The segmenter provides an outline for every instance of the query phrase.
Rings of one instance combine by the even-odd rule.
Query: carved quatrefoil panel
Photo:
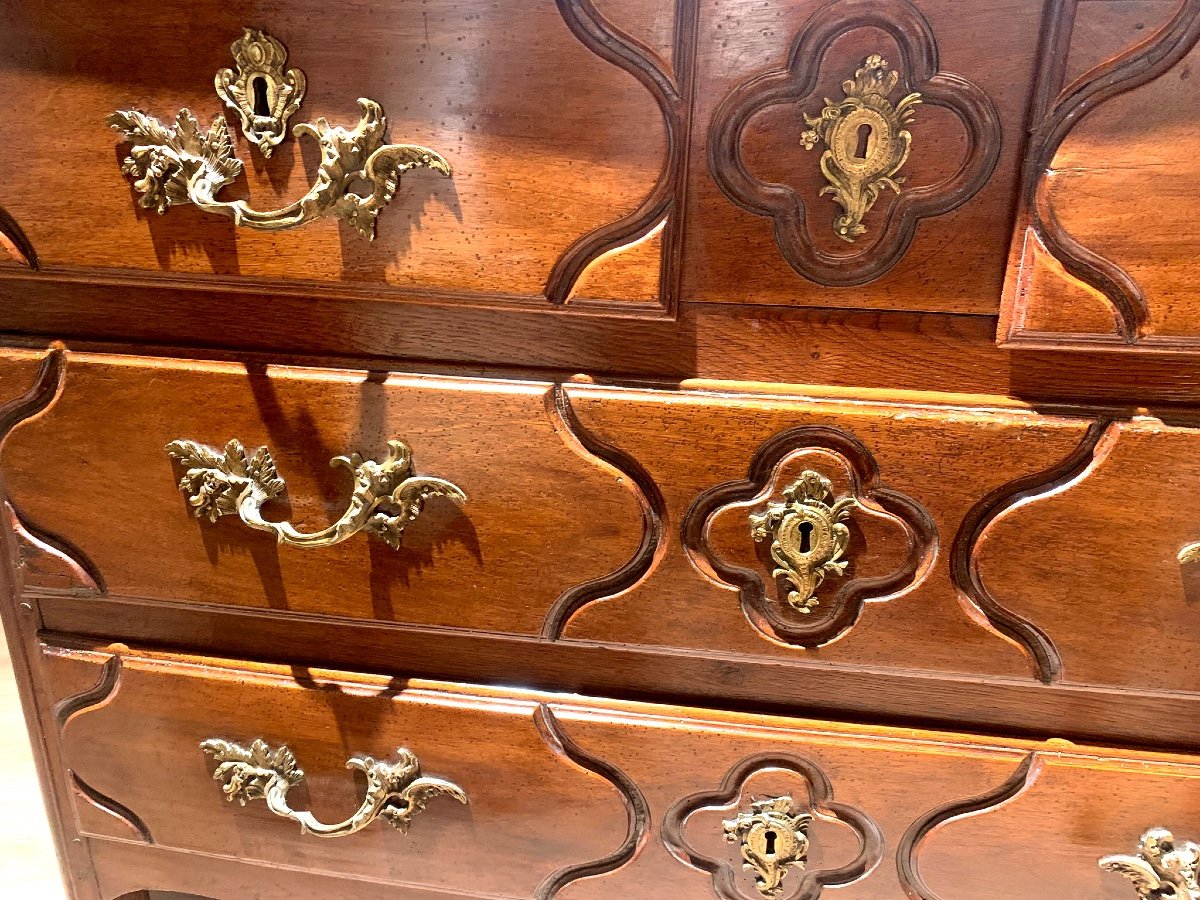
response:
[[[884,844],[880,829],[867,814],[852,806],[834,801],[833,787],[822,769],[812,760],[791,753],[761,753],[735,763],[716,790],[694,794],[676,802],[663,819],[662,836],[670,852],[680,861],[710,874],[715,893],[724,900],[815,900],[825,888],[851,884],[872,871],[882,859]]]
[[[881,485],[878,465],[867,448],[848,432],[825,426],[802,426],[782,432],[762,446],[751,461],[747,479],[724,483],[700,495],[689,510],[682,526],[684,543],[694,563],[707,574],[736,588],[747,620],[766,637],[796,646],[817,647],[841,636],[856,623],[866,602],[888,599],[917,583],[931,567],[937,546],[936,526],[927,510],[917,500]]]
[[[786,67],[765,71],[735,87],[714,113],[709,142],[709,167],[714,180],[731,201],[746,211],[772,219],[778,250],[796,272],[819,284],[845,286],[863,284],[882,275],[898,263],[912,242],[920,220],[948,213],[970,200],[990,178],[999,156],[1001,137],[999,115],[992,101],[977,85],[957,74],[940,71],[937,43],[929,22],[909,0],[834,0],[817,11],[795,35]],[[813,176],[802,185],[769,180],[747,160],[751,132],[767,119],[774,122],[769,156],[801,155],[795,163]],[[958,154],[953,148],[965,130],[965,150],[956,167],[940,172],[931,158]],[[908,173],[929,163],[925,175]]]

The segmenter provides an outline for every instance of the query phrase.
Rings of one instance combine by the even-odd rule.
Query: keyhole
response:
[[[769,830],[764,833],[765,843],[765,851],[767,857],[775,856],[776,834],[773,830]]]
[[[799,540],[801,553],[808,553],[811,549],[811,535],[814,529],[814,525],[810,522],[805,521],[799,524]]]
[[[873,131],[872,126],[868,123],[862,123],[857,130],[857,144],[855,154],[857,159],[864,160],[867,158],[871,138]]]
[[[257,76],[252,79],[251,83],[254,99],[253,105],[255,115],[263,117],[269,117],[271,113],[267,90],[267,83],[265,78],[261,76]]]

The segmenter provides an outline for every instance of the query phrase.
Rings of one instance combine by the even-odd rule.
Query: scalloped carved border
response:
[[[1118,264],[1083,246],[1066,231],[1051,209],[1044,189],[1045,177],[1061,144],[1079,122],[1102,103],[1156,79],[1178,64],[1200,40],[1200,0],[1183,0],[1171,19],[1146,40],[1089,71],[1064,88],[1065,66],[1078,0],[1055,0],[1044,13],[1047,26],[1040,56],[1044,61],[1035,91],[1040,107],[1025,160],[1021,199],[1029,217],[1027,226],[1070,275],[1104,295],[1116,314],[1121,342],[1137,344],[1150,315],[1145,296],[1139,285]],[[1036,333],[1022,340],[1037,343]],[[1063,338],[1057,334],[1052,341],[1061,345]],[[1092,338],[1095,344],[1105,343],[1102,338]],[[1009,302],[1025,303],[1019,296]],[[1020,335],[1018,327],[1011,336]]]
[[[995,789],[967,799],[952,801],[932,809],[911,824],[901,839],[897,849],[896,860],[899,879],[908,897],[918,900],[942,900],[927,884],[920,873],[919,854],[922,844],[934,830],[956,819],[992,811],[1013,800],[1035,783],[1043,768],[1040,756],[1036,752],[1027,755],[1012,775]]]
[[[71,582],[73,590],[100,595],[106,592],[102,576],[96,566],[83,551],[66,540],[29,524],[8,499],[1,504],[8,526],[16,538],[18,559],[22,585],[28,585],[30,577],[28,571],[31,566],[42,569],[41,561],[49,560],[66,570],[63,576]]]
[[[115,698],[123,669],[123,659],[118,655],[113,655],[103,664],[96,684],[78,694],[64,698],[55,703],[53,709],[53,716],[55,723],[61,734],[72,719],[79,715],[105,706]]]
[[[590,862],[565,867],[549,875],[538,887],[534,895],[535,900],[549,900],[574,881],[615,871],[633,860],[647,840],[651,823],[651,816],[647,800],[635,783],[618,767],[584,750],[567,735],[549,706],[540,704],[534,714],[535,726],[545,742],[557,753],[582,768],[603,778],[621,794],[628,814],[628,832],[625,841],[609,855]]]
[[[36,251],[27,235],[13,216],[4,208],[0,206],[0,235],[20,256],[27,267],[35,271],[40,270],[40,265]]]
[[[77,694],[63,698],[54,704],[52,711],[53,719],[61,737],[69,725],[75,718],[108,706],[118,696],[123,670],[123,659],[118,653],[105,660],[95,684]],[[151,834],[143,820],[125,805],[93,788],[72,767],[67,769],[71,786],[76,795],[105,813],[123,822],[146,844],[154,844]]]
[[[693,794],[678,801],[665,815],[661,829],[662,839],[669,850],[679,861],[710,874],[715,893],[724,900],[743,900],[744,894],[737,889],[737,871],[727,860],[711,858],[698,853],[689,846],[684,833],[688,816],[703,808],[728,806],[744,794],[746,784],[753,775],[768,769],[788,771],[802,778],[808,786],[808,807],[827,818],[835,819],[852,828],[859,836],[860,852],[852,862],[839,868],[821,871],[805,870],[789,900],[816,900],[824,888],[846,885],[870,874],[883,858],[884,838],[878,826],[866,813],[848,805],[834,802],[832,784],[816,762],[795,754],[766,752],[746,757],[731,768],[716,791]]]
[[[52,557],[65,566],[80,589],[95,593],[104,593],[104,581],[97,568],[85,554],[66,540],[44,531],[27,521],[10,501],[5,498],[2,511],[7,525],[17,539],[17,552]],[[61,393],[66,378],[67,356],[65,347],[60,342],[54,342],[42,360],[31,386],[20,396],[0,406],[0,447],[18,425],[37,416],[50,407]]]
[[[18,424],[37,415],[49,407],[59,394],[64,382],[67,362],[65,346],[55,341],[41,362],[33,383],[22,395],[0,405],[0,446]]]
[[[561,437],[580,451],[604,462],[624,475],[634,489],[642,512],[643,534],[640,544],[628,561],[615,571],[570,588],[555,600],[547,612],[541,630],[541,637],[550,640],[560,640],[570,618],[591,603],[627,590],[647,576],[665,549],[666,535],[666,502],[657,484],[641,464],[630,455],[594,436],[577,420],[565,387],[558,383],[546,396],[547,412]]]
[[[615,26],[600,13],[591,0],[556,0],[558,10],[571,32],[592,53],[630,74],[649,91],[659,108],[665,124],[667,144],[663,167],[651,191],[633,211],[578,238],[559,258],[548,277],[544,290],[546,298],[556,305],[567,304],[573,288],[585,269],[603,255],[648,236],[666,217],[681,210],[691,74],[698,8],[694,0],[677,0],[675,7],[675,39],[674,68],[678,75],[653,50]],[[679,242],[677,221],[664,237],[661,268],[660,303],[669,310],[674,308],[671,269],[675,268],[675,249]]]
[[[984,615],[992,627],[1021,646],[1033,660],[1037,676],[1043,683],[1052,684],[1062,680],[1062,659],[1052,640],[1038,626],[1005,608],[990,592],[980,576],[974,551],[980,537],[993,520],[1022,501],[1043,494],[1080,477],[1095,460],[1103,438],[1109,433],[1112,419],[1101,419],[1091,424],[1080,443],[1070,455],[1046,469],[1025,476],[1003,485],[978,501],[963,519],[951,549],[950,562],[951,579],[958,591]]]
[[[856,286],[881,276],[898,263],[911,244],[921,219],[946,214],[970,200],[989,180],[999,157],[1001,137],[999,114],[990,98],[976,85],[960,75],[940,71],[937,43],[929,22],[909,0],[832,0],[813,14],[794,38],[787,67],[759,74],[735,88],[720,105],[713,117],[709,145],[709,169],[716,183],[732,202],[748,212],[773,218],[775,239],[782,255],[795,271],[816,283],[833,286]],[[959,118],[967,132],[969,152],[957,172],[941,183],[902,191],[879,226],[880,238],[851,256],[834,256],[817,248],[808,236],[806,202],[788,185],[762,182],[747,171],[740,154],[741,137],[752,116],[770,106],[801,101],[815,92],[821,63],[835,39],[850,30],[872,26],[893,36],[902,55],[900,69],[910,89],[920,89],[924,103],[945,107]]]
[[[74,770],[68,770],[72,787],[76,793],[102,812],[113,817],[134,831],[140,841],[153,846],[154,841],[150,832],[143,820],[127,807],[111,798],[98,792],[80,778]]]
[[[821,424],[790,428],[773,436],[760,447],[751,461],[746,479],[720,484],[699,495],[686,513],[681,527],[683,545],[694,559],[698,556],[722,580],[738,588],[741,605],[750,623],[778,640],[809,649],[827,643],[854,626],[866,601],[898,592],[918,580],[928,570],[938,545],[937,527],[923,505],[903,493],[881,486],[878,465],[868,448],[849,432]],[[854,497],[865,498],[898,521],[907,533],[910,551],[903,564],[889,575],[848,580],[827,605],[827,612],[789,620],[780,617],[766,601],[766,584],[757,571],[725,563],[709,550],[704,536],[708,521],[723,507],[752,499],[767,489],[779,465],[792,453],[802,450],[826,450],[838,456],[850,471]]]

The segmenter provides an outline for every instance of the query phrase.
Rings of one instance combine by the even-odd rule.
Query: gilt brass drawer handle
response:
[[[776,578],[782,577],[792,587],[787,596],[787,603],[800,613],[808,614],[819,605],[814,593],[828,574],[843,575],[849,560],[842,559],[849,542],[849,529],[844,523],[859,502],[853,497],[844,497],[829,503],[833,484],[818,472],[806,470],[783,492],[785,503],[770,503],[765,513],[749,515],[751,534],[756,543],[771,539],[770,552],[777,567],[772,574]]]
[[[1147,900],[1200,900],[1200,845],[1189,841],[1176,841],[1172,832],[1164,828],[1151,828],[1141,836],[1137,855],[1113,855],[1102,858],[1098,863],[1103,869],[1121,874],[1132,881],[1138,896]]]
[[[468,497],[457,485],[440,478],[414,475],[411,449],[403,441],[389,440],[387,457],[381,462],[367,460],[357,453],[332,459],[331,466],[343,466],[353,473],[354,486],[348,509],[337,522],[315,533],[298,532],[289,522],[271,522],[262,518],[262,504],[282,493],[287,485],[277,474],[274,461],[267,447],[260,447],[248,454],[241,442],[233,438],[222,451],[190,440],[175,440],[166,445],[166,453],[187,469],[178,484],[198,518],[205,517],[212,523],[224,515],[237,515],[248,526],[275,534],[280,543],[306,547],[327,547],[341,542],[361,531],[380,537],[394,549],[398,549],[405,526],[417,518],[429,498],[443,495],[462,505]]]
[[[369,757],[353,757],[346,762],[347,768],[361,770],[367,777],[367,791],[359,809],[344,821],[334,824],[321,823],[308,811],[293,810],[288,804],[287,792],[305,778],[290,748],[283,746],[273,749],[261,739],[254,740],[249,748],[222,739],[210,739],[201,743],[201,749],[218,762],[213,778],[222,782],[222,790],[229,801],[237,800],[243,807],[248,800],[263,799],[272,813],[299,822],[302,832],[322,837],[344,837],[358,832],[380,817],[405,834],[413,817],[424,809],[429,800],[439,795],[447,795],[466,805],[468,797],[460,787],[445,780],[421,776],[418,758],[405,748],[398,749],[398,763],[388,763]]]
[[[734,819],[723,821],[725,841],[739,843],[744,868],[753,874],[756,888],[764,897],[774,897],[782,893],[782,883],[791,867],[805,868],[810,843],[808,832],[813,816],[805,812],[793,812],[793,799],[785,796],[752,802],[752,811],[739,813]]]
[[[290,229],[324,217],[343,218],[368,240],[374,240],[377,216],[395,194],[402,173],[423,166],[449,177],[451,167],[439,153],[418,145],[385,143],[386,119],[378,102],[360,97],[361,119],[353,129],[330,125],[324,117],[294,126],[292,134],[312,136],[319,144],[322,158],[313,185],[303,197],[282,208],[264,211],[251,208],[244,200],[222,201],[215,196],[241,174],[243,165],[234,155],[232,139],[224,118],[218,116],[205,132],[190,109],[182,108],[170,124],[135,109],[116,111],[105,120],[133,146],[121,169],[141,195],[138,204],[162,214],[173,204],[191,203],[203,210],[232,218],[235,224],[269,232]],[[285,122],[302,100],[306,79],[297,69],[282,73],[286,52],[279,41],[249,29],[232,47],[239,69],[237,77],[229,68],[216,74],[217,94],[241,116],[244,133],[266,156],[282,140]],[[366,197],[350,189],[357,180],[368,183],[372,191]]]

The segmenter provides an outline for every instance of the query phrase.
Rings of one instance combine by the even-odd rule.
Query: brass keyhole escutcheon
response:
[[[770,541],[770,554],[777,567],[771,574],[790,587],[785,602],[799,613],[808,614],[820,604],[814,594],[828,574],[843,575],[848,562],[843,557],[849,542],[849,530],[845,522],[858,503],[852,496],[828,502],[832,494],[832,483],[818,472],[805,470],[797,481],[784,490],[784,503],[770,503],[765,513],[750,515],[751,535],[756,542]]]
[[[744,868],[753,874],[756,888],[764,897],[776,897],[782,890],[782,883],[790,868],[805,868],[809,846],[808,830],[813,815],[803,811],[793,813],[793,799],[785,796],[752,802],[750,811],[740,813],[734,818],[723,823],[726,841],[739,843]]]
[[[905,179],[898,174],[910,154],[912,135],[904,126],[913,123],[913,108],[922,101],[918,92],[910,92],[894,106],[887,97],[899,83],[899,75],[881,55],[868,56],[854,76],[841,84],[846,98],[837,104],[830,100],[818,116],[803,115],[808,128],[800,135],[801,144],[810,151],[819,143],[826,145],[821,160],[821,170],[829,183],[820,189],[819,195],[830,195],[843,211],[834,220],[834,230],[838,237],[852,244],[867,228],[861,223],[886,186],[898,194]]]

